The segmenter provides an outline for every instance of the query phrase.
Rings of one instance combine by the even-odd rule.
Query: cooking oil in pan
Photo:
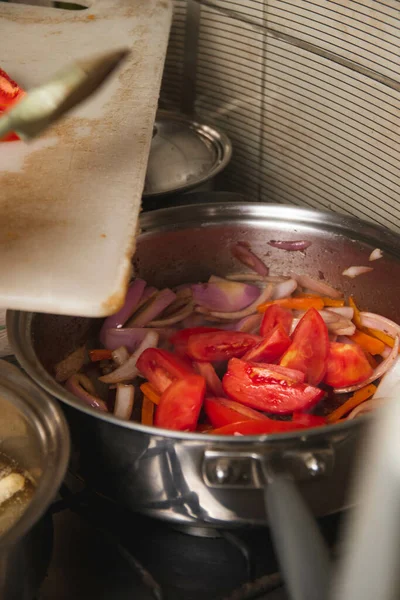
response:
[[[35,487],[29,479],[23,472],[14,462],[4,455],[0,453],[0,535],[13,526],[18,520],[26,509],[35,491]]]

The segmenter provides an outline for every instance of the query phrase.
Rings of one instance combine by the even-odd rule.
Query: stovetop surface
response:
[[[248,600],[287,600],[281,580],[268,529],[237,530],[213,532],[217,537],[198,537],[177,530],[167,523],[132,513],[86,491],[76,496],[63,487],[64,498],[53,506],[54,542],[52,559],[37,600],[81,600],[91,598],[113,600]],[[321,529],[331,548],[336,542],[341,516],[335,515],[320,520]]]

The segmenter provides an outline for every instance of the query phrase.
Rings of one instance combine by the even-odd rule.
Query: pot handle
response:
[[[267,473],[267,483],[264,488],[264,497],[274,544],[285,581],[291,600],[323,600],[328,597],[331,567],[328,550],[316,521],[303,500],[293,480],[283,476]]]

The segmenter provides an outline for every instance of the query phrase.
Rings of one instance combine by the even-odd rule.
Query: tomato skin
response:
[[[14,105],[25,95],[25,92],[19,87],[17,83],[10,78],[7,73],[0,69],[0,114]],[[12,132],[0,139],[2,142],[19,140],[19,136]]]
[[[292,416],[292,422],[298,424],[303,425],[310,428],[320,426],[326,425],[327,421],[325,417],[305,413],[299,412],[294,412]]]
[[[224,398],[210,397],[205,399],[204,404],[205,412],[210,422],[214,428],[219,428],[227,425],[245,420],[259,420],[264,421],[269,419],[265,415],[234,401]]]
[[[331,342],[327,363],[327,369],[324,381],[326,384],[336,388],[349,386],[363,381],[372,375],[373,370],[366,357],[362,349],[356,344],[348,344],[335,342]]]
[[[281,359],[280,365],[302,371],[306,376],[306,381],[310,384],[314,386],[318,385],[323,379],[326,371],[329,351],[329,339],[327,327],[321,316],[315,308],[312,308],[307,311],[298,324],[292,336],[292,343]]]
[[[176,380],[163,392],[156,410],[154,424],[159,427],[179,431],[195,431],[197,424],[205,393],[206,387],[205,379],[199,375],[193,374],[181,379]]]
[[[279,359],[291,344],[291,339],[287,334],[281,325],[278,324],[264,339],[251,349],[243,356],[243,360],[246,360],[256,362],[272,362]]]
[[[214,430],[210,431],[210,434],[215,435],[258,435],[267,434],[282,433],[304,429],[305,425],[298,424],[291,421],[278,421],[271,419],[266,419],[266,421],[262,420],[250,420],[232,423]]]
[[[278,305],[270,305],[266,310],[263,315],[263,317],[260,328],[260,335],[264,337],[268,335],[277,325],[281,325],[281,326],[288,335],[289,335],[293,319],[293,315],[291,311],[287,309],[283,308]]]
[[[219,332],[203,333],[190,336],[188,340],[187,353],[189,357],[197,361],[204,362],[215,362],[227,360],[233,357],[241,357],[251,348],[255,346],[261,339],[257,336],[241,332],[231,331],[217,331]]]
[[[169,340],[173,345],[175,347],[175,351],[180,355],[185,355],[187,350],[187,344],[190,336],[202,333],[211,333],[213,332],[224,331],[218,328],[200,326],[196,327],[186,328],[181,330],[175,333],[171,336]]]
[[[155,348],[147,348],[140,356],[137,362],[137,367],[141,373],[160,394],[164,392],[174,380],[183,378],[194,373],[187,363],[183,360],[169,351]]]
[[[223,386],[226,394],[233,399],[250,407],[266,412],[278,414],[288,414],[292,412],[306,409],[317,403],[324,395],[323,390],[310,385],[293,380],[274,369],[275,365],[266,365],[262,363],[251,363],[236,359],[230,359],[228,366],[228,370],[223,379]]]

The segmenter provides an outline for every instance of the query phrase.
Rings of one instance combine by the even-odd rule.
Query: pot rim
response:
[[[32,498],[26,509],[16,523],[0,537],[0,551],[15,544],[39,521],[55,498],[67,470],[70,453],[70,441],[69,430],[63,413],[58,403],[28,377],[16,366],[3,360],[0,363],[0,372],[1,380],[0,393],[4,394],[5,399],[11,401],[34,428],[37,437],[41,439],[45,460],[44,468]]]
[[[165,208],[142,214],[140,218],[141,235],[147,235],[162,230],[174,230],[193,225],[210,226],[226,221],[231,222],[256,221],[262,218],[272,221],[288,220],[307,225],[315,226],[323,224],[325,228],[349,235],[352,239],[368,243],[375,242],[376,246],[400,259],[400,236],[385,228],[348,215],[287,205],[245,202],[221,202],[189,204],[185,206]],[[179,432],[125,421],[83,405],[51,377],[38,360],[34,351],[30,334],[32,320],[35,314],[9,310],[7,314],[7,330],[10,342],[19,363],[30,377],[50,394],[81,412],[117,426],[148,434],[154,434],[179,440],[200,441],[211,443],[225,443],[246,444],[310,439],[333,433],[342,434],[361,425],[372,418],[367,414],[357,419],[310,429],[304,429],[292,432],[251,436],[207,436],[203,433]]]

